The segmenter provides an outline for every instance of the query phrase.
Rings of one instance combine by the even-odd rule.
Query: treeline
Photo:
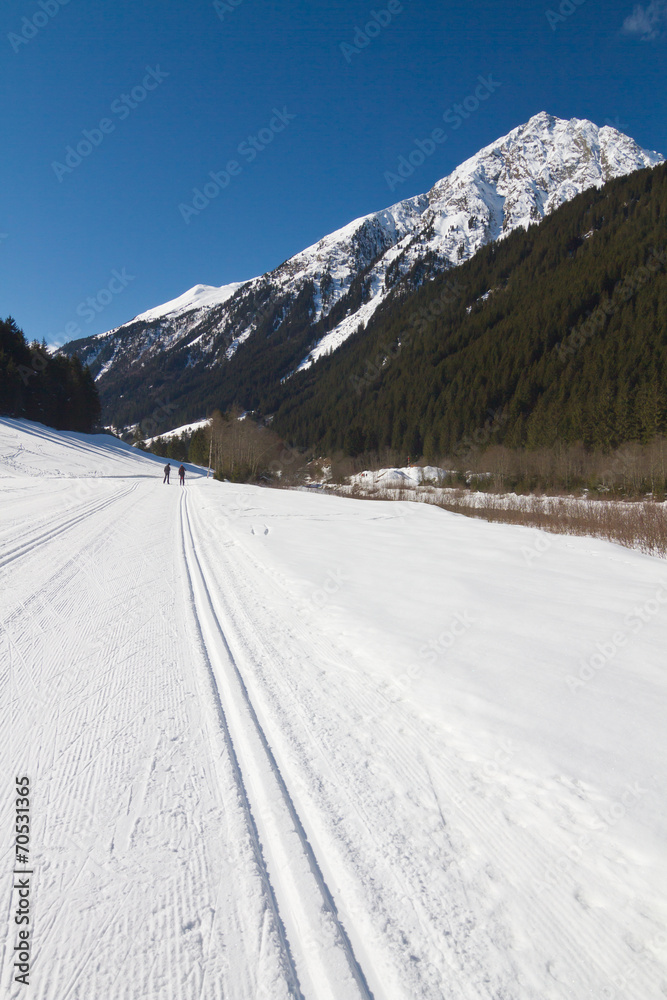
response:
[[[279,382],[280,375],[294,369],[313,346],[318,335],[311,322],[314,290],[310,282],[296,296],[286,295],[271,296],[269,286],[242,296],[225,307],[230,310],[229,325],[224,335],[217,338],[214,351],[209,354],[207,335],[217,328],[222,308],[212,310],[197,328],[197,338],[202,335],[202,345],[190,345],[190,338],[172,348],[155,353],[144,352],[139,366],[132,352],[124,359],[122,345],[117,360],[101,382],[105,420],[117,426],[127,426],[143,420],[147,412],[147,399],[153,409],[153,398],[169,398],[169,415],[160,421],[164,428],[196,419],[203,412],[226,411],[235,406],[252,411]],[[255,324],[255,331],[240,350],[227,360],[226,351],[236,335],[251,323]],[[63,350],[69,354],[90,352],[92,337],[65,345]],[[96,356],[94,371],[112,356],[116,347],[111,340]],[[156,339],[161,335],[158,321],[144,331],[144,343]],[[123,334],[130,342],[136,331],[131,326]],[[147,396],[146,385],[152,388]]]
[[[454,457],[449,467],[457,469],[457,481],[477,490],[499,492],[536,493],[586,493],[592,497],[635,498],[650,495],[656,500],[664,501],[667,491],[667,438],[657,437],[647,444],[627,443],[614,450],[587,449],[581,443],[572,445],[559,444],[549,448],[524,449],[516,450],[498,444],[478,453]]]
[[[209,452],[209,433],[208,428],[198,428],[192,433],[185,432],[181,434],[168,437],[159,437],[152,439],[150,445],[145,445],[140,438],[135,440],[137,446],[154,454],[180,462],[189,462],[194,464],[206,466],[208,462]]]
[[[216,478],[222,480],[280,485],[295,485],[302,481],[306,470],[306,457],[299,451],[289,448],[272,430],[238,408],[232,408],[223,414],[219,410],[214,412],[207,427],[196,429],[192,434],[184,433],[175,437],[153,439],[148,449],[154,454],[173,459],[208,466],[209,458]]]
[[[667,164],[612,181],[599,190],[584,192],[539,224],[486,247],[466,263],[379,309],[366,330],[350,338],[338,351],[290,380],[263,400],[264,412],[275,412],[274,427],[283,437],[328,454],[340,451],[353,457],[390,448],[393,453],[436,463],[444,455],[502,444],[511,449],[539,449],[579,443],[586,449],[608,452],[627,442],[646,443],[667,432]]]
[[[89,369],[83,366],[78,358],[48,354],[45,344],[28,343],[23,333],[12,318],[0,321],[0,413],[5,416],[30,419],[58,429],[90,432],[98,426],[100,418],[100,404],[96,386]]]

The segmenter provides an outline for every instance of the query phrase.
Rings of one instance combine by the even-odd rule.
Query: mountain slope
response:
[[[162,305],[147,311],[135,317],[134,322],[142,321],[148,323],[163,319],[173,319],[180,316],[196,313],[203,309],[221,305],[228,300],[244,282],[237,282],[219,287],[198,284],[180,296]]]
[[[356,220],[289,259],[273,271],[237,286],[228,297],[207,300],[197,289],[106,334],[73,342],[62,349],[94,367],[107,418],[116,424],[133,423],[154,407],[155,394],[168,395],[183,421],[199,416],[204,408],[236,402],[254,408],[265,389],[334,350],[370,320],[376,309],[407,282],[412,288],[473,256],[481,247],[541,219],[582,191],[663,160],[614,129],[575,119],[566,121],[541,113],[470,158],[428,192]]]
[[[431,273],[466,261],[484,245],[506,236],[517,228],[527,228],[582,191],[661,161],[661,156],[640,149],[635,142],[610,127],[599,128],[590,122],[574,119],[566,121],[541,113],[464,162],[448,177],[436,183],[426,196],[429,206],[423,211],[417,232],[406,236],[376,264],[370,276],[380,291],[372,297],[365,315],[358,317],[366,321],[375,310],[399,274],[406,275],[420,259],[431,256]],[[338,346],[352,333],[356,315],[348,318],[320,341],[317,347],[302,364],[301,369]],[[387,282],[387,273],[391,267],[391,280]]]
[[[667,164],[610,182],[602,190],[585,192],[527,231],[517,230],[501,243],[486,246],[452,275],[443,275],[379,311],[363,335],[353,337],[337,352],[265,399],[265,412],[274,413],[274,430],[295,444],[354,454],[386,447],[433,461],[463,443],[537,447],[577,441],[606,450],[629,441],[648,442],[667,427]]]

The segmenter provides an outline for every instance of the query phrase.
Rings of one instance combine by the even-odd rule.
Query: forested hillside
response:
[[[539,224],[482,249],[471,260],[381,308],[365,330],[351,337],[336,353],[292,378],[261,402],[265,414],[274,413],[273,428],[298,445],[314,445],[326,452],[342,449],[352,455],[383,448],[433,460],[452,451],[463,440],[533,447],[580,441],[590,447],[611,448],[632,439],[644,442],[667,430],[667,167],[663,165],[612,181],[599,190],[586,191]]]
[[[60,430],[91,431],[100,421],[100,405],[96,387],[88,368],[83,366],[78,358],[50,354],[37,343],[28,344],[23,333],[12,319],[0,320],[0,414],[13,417],[21,417],[40,422]]]
[[[202,414],[237,405],[243,410],[255,410],[268,398],[280,393],[280,385],[294,373],[329,355],[370,322],[377,309],[391,306],[397,295],[415,291],[422,283],[473,258],[481,248],[540,221],[580,193],[663,161],[661,154],[644,149],[618,130],[582,119],[563,120],[542,111],[483,148],[425,191],[353,220],[258,277],[217,287],[201,284],[109,331],[73,341],[59,349],[89,365],[99,388],[105,422],[121,428],[139,423],[164,400],[169,400],[170,416],[178,426],[194,421]],[[160,432],[173,428],[163,415],[158,421]]]

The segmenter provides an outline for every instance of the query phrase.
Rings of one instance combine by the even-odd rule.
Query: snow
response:
[[[404,274],[429,251],[442,261],[443,268],[457,266],[489,241],[501,239],[518,227],[526,228],[584,190],[637,169],[664,161],[660,154],[642,149],[631,139],[608,127],[600,129],[590,121],[576,119],[564,120],[541,113],[484,148],[434,185],[427,195],[409,199],[379,213],[359,219],[291,259],[299,262],[297,273],[312,273],[314,260],[321,269],[324,259],[336,259],[339,273],[349,257],[352,233],[373,220],[391,234],[393,245],[377,260],[369,276],[370,299],[325,335],[297,367],[298,372],[310,367],[315,361],[341,346],[362,324],[366,324],[391,290],[384,285],[388,267],[402,253],[401,270]],[[412,247],[415,232],[423,237]],[[432,224],[433,235],[425,234]]]
[[[116,351],[97,379],[102,378],[116,362],[142,364],[146,357],[179,346],[190,336],[189,347],[197,348],[186,365],[212,367],[230,360],[258,328],[257,315],[250,309],[240,323],[244,303],[264,302],[268,309],[283,300],[285,313],[306,283],[312,283],[314,300],[313,324],[321,320],[348,291],[355,277],[368,267],[367,300],[337,323],[294,368],[302,371],[340,346],[362,326],[366,325],[399,280],[428,255],[430,275],[460,265],[488,242],[503,238],[518,227],[526,228],[581,192],[644,167],[664,162],[661,154],[643,149],[632,139],[609,126],[600,128],[588,120],[563,120],[543,112],[489,144],[423,193],[354,220],[293,256],[271,272],[249,280],[216,288],[200,284],[173,300],[139,315],[132,322],[98,336],[102,343],[112,342]],[[127,331],[127,327],[137,323],[159,324],[159,328]],[[82,359],[91,364],[100,347],[87,347]],[[213,322],[209,310],[223,306]],[[284,382],[295,372],[280,375]],[[222,357],[217,349],[224,340]]]
[[[296,371],[305,370],[320,358],[334,351],[362,326],[366,326],[375,312],[390,293],[390,289],[385,286],[385,278],[388,268],[399,255],[404,251],[411,236],[409,235],[387,251],[369,279],[370,298],[360,306],[356,312],[347,316],[319,340],[317,344],[299,365]]]
[[[138,315],[131,322],[141,321],[148,322],[153,322],[161,319],[177,317],[189,312],[205,308],[211,308],[225,303],[246,282],[236,282],[218,287],[199,284],[190,289],[178,297]]]
[[[469,519],[421,504],[361,500],[213,482],[189,468],[185,487],[161,484],[161,460],[102,435],[63,434],[26,421],[0,420],[0,609],[4,774],[12,776],[3,798],[3,985],[8,998],[28,995],[13,979],[13,775],[29,774],[32,794],[31,997],[79,1000],[102,997],[172,1000],[319,998],[338,1000],[579,1000],[584,997],[659,1000],[667,982],[665,820],[660,799],[667,774],[664,651],[667,629],[666,562],[610,544]]]
[[[164,432],[157,436],[145,439],[145,444],[149,445],[154,441],[159,439],[168,439],[179,436],[184,433],[191,434],[198,430],[208,426],[210,422],[209,418],[205,418],[200,420],[192,422]]]
[[[388,489],[412,488],[424,484],[438,485],[448,480],[452,474],[450,471],[430,466],[410,466],[401,468],[387,468],[374,471],[364,471],[350,477],[350,484],[365,487],[374,487]]]

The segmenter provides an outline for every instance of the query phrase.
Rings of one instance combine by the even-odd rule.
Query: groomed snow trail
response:
[[[660,1000],[667,992],[665,820],[660,800],[667,776],[664,651],[667,634],[667,563],[601,542],[544,535],[527,529],[487,524],[410,503],[360,501],[215,483],[189,468],[186,488],[161,483],[163,463],[105,437],[61,434],[23,421],[0,420],[0,698],[5,790],[2,799],[2,989],[14,1000],[436,1000]],[[13,775],[32,777],[32,964],[29,990],[12,982]]]
[[[41,475],[12,485],[3,497],[3,531],[0,549],[2,644],[2,725],[6,774],[29,773],[32,782],[34,891],[33,959],[29,995],[46,1000],[94,1000],[98,998],[300,998],[261,868],[206,681],[204,658],[194,647],[185,612],[176,487],[161,489],[160,467],[144,460],[141,474],[132,468],[131,454],[124,459],[127,478],[112,478],[106,459],[98,454],[91,478],[63,480]],[[15,941],[11,891],[4,865],[2,899],[7,917],[3,941],[3,987],[11,997],[25,996],[25,987],[12,982],[12,953]],[[1,807],[6,861],[14,854],[9,782]]]
[[[372,995],[344,928],[341,924],[335,904],[256,713],[237,663],[231,651],[197,554],[188,512],[188,499],[185,491],[181,501],[183,548],[193,600],[193,608],[207,653],[226,736],[234,761],[240,795],[246,800],[248,821],[254,832],[259,822],[271,872],[284,905],[283,910],[298,957],[297,967],[301,969],[306,994],[329,1000],[340,998],[371,1000]],[[245,763],[242,767],[233,748],[236,743]],[[231,721],[231,729],[224,715]]]

